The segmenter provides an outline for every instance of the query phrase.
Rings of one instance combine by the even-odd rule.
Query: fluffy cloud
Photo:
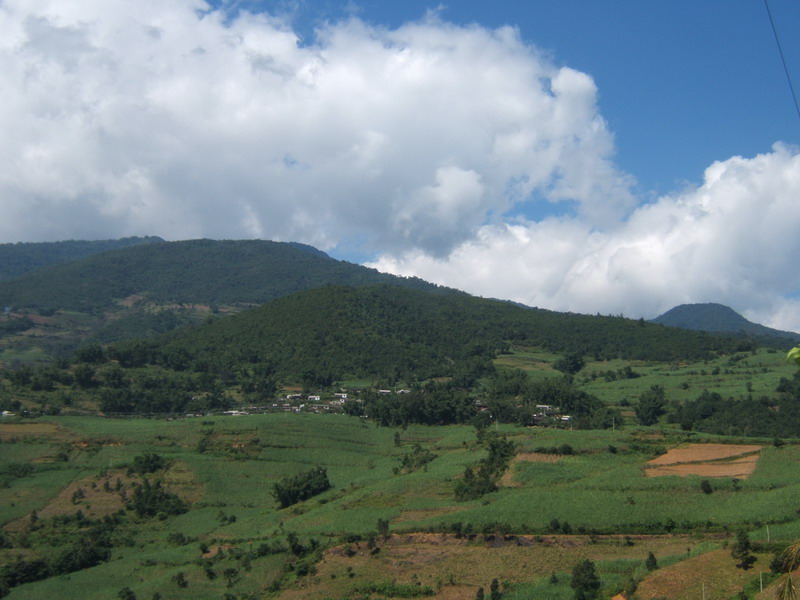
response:
[[[552,219],[536,222],[483,226],[476,239],[463,243],[444,259],[437,259],[420,251],[384,257],[373,266],[400,274],[413,274],[479,294],[511,299],[535,306],[580,312],[623,313],[629,316],[653,317],[675,305],[688,302],[721,302],[734,307],[753,320],[779,328],[800,331],[800,303],[794,298],[798,292],[796,275],[800,244],[800,211],[796,205],[800,194],[800,154],[778,144],[772,152],[751,158],[735,157],[708,167],[702,185],[637,208],[628,219],[603,231],[577,219]]]
[[[435,15],[389,30],[354,19],[328,25],[303,45],[289,22],[273,15],[241,12],[234,19],[199,0],[75,0],[5,0],[0,3],[0,73],[3,83],[0,149],[0,241],[29,241],[153,234],[168,238],[259,238],[302,241],[324,249],[349,247],[376,254],[379,268],[419,276],[486,296],[502,297],[554,309],[653,316],[679,302],[720,301],[771,325],[800,330],[792,267],[800,245],[798,154],[780,145],[762,156],[724,160],[709,167],[703,184],[637,208],[632,180],[613,164],[613,138],[597,108],[597,88],[589,75],[552,63],[510,28],[463,27],[441,22]]]
[[[242,13],[231,21],[199,1],[160,2],[9,0],[0,5],[0,70],[9,99],[0,110],[4,137],[0,149],[5,168],[0,185],[5,218],[0,226],[0,239],[42,239],[147,233],[174,239],[193,237],[258,237],[299,240],[328,249],[356,235],[373,251],[417,248],[441,257],[480,228],[525,203],[571,201],[588,217],[622,215],[633,205],[626,180],[611,163],[612,139],[596,108],[596,88],[588,75],[552,65],[520,40],[516,30],[453,26],[431,18],[390,31],[354,19],[321,29],[314,44],[303,47],[288,24],[270,16]]]

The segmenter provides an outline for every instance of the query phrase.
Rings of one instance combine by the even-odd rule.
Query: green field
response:
[[[695,398],[705,390],[715,391],[726,397],[771,396],[782,377],[791,378],[797,369],[786,362],[785,353],[763,348],[754,353],[744,352],[700,362],[680,362],[672,363],[620,360],[594,361],[588,356],[586,366],[576,377],[576,383],[584,390],[599,397],[609,404],[618,405],[625,401],[634,403],[640,394],[656,384],[664,388],[668,399],[681,402]],[[534,378],[560,376],[550,365],[560,356],[534,348],[513,347],[510,354],[500,356],[495,363],[500,367],[522,369]],[[640,376],[632,379],[621,379],[616,376],[624,367],[629,367]]]
[[[513,460],[498,491],[464,503],[454,501],[454,483],[487,452],[477,441],[474,428],[467,426],[382,428],[354,416],[283,414],[175,419],[109,419],[97,417],[48,417],[33,421],[4,420],[0,425],[3,485],[0,489],[0,518],[5,525],[0,559],[6,566],[21,558],[55,556],[82,527],[63,520],[79,511],[92,520],[122,509],[122,521],[115,531],[110,559],[93,567],[13,587],[8,598],[113,598],[127,586],[141,599],[160,593],[164,598],[281,597],[348,597],[356,583],[363,586],[381,573],[365,542],[381,520],[388,520],[391,534],[384,557],[403,535],[470,531],[473,539],[452,552],[451,577],[437,582],[432,574],[428,583],[437,590],[475,588],[475,575],[457,566],[460,553],[479,552],[488,566],[504,573],[504,562],[485,536],[550,536],[555,519],[577,540],[574,550],[560,549],[539,575],[522,571],[507,574],[507,598],[522,598],[549,584],[543,577],[551,572],[561,573],[561,585],[552,587],[553,597],[569,597],[569,566],[589,550],[599,563],[606,591],[616,591],[631,577],[640,578],[645,547],[663,548],[664,565],[719,546],[735,529],[745,526],[754,542],[778,542],[789,543],[800,533],[796,499],[800,493],[800,446],[772,447],[772,440],[745,440],[765,445],[751,478],[713,478],[713,493],[703,493],[699,476],[646,478],[644,463],[671,447],[700,442],[745,442],[660,428],[627,427],[602,431],[578,431],[498,425],[490,429],[516,443],[519,458],[540,449],[569,446],[573,453],[539,461]],[[188,513],[147,518],[125,509],[117,484],[131,496],[141,479],[127,473],[136,456],[153,452],[167,460],[167,468],[150,475],[189,503]],[[283,477],[325,467],[333,488],[281,511],[271,495],[273,485]],[[329,554],[349,540],[357,546],[359,573],[336,575],[338,555]],[[396,471],[401,459],[418,444],[437,457],[414,472]],[[290,532],[297,535],[301,545],[319,544],[319,548],[295,555],[287,547]],[[619,540],[622,535],[653,542],[638,541],[629,552]],[[202,557],[201,546],[212,553],[222,548],[222,555]],[[400,571],[396,578],[409,581],[414,573]],[[327,580],[313,574],[331,569]],[[427,567],[414,563],[422,578]]]

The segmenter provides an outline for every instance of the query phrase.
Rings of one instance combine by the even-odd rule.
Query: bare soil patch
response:
[[[755,445],[707,444],[692,444],[687,446],[670,449],[667,453],[648,462],[645,468],[645,476],[654,477],[671,475],[684,476],[694,475],[706,477],[733,477],[743,479],[748,477],[755,470],[762,446]]]
[[[144,299],[144,296],[140,295],[133,294],[117,302],[124,307],[131,307],[139,302]]]
[[[763,448],[759,445],[710,444],[690,444],[686,446],[670,449],[667,453],[656,458],[648,462],[648,464],[655,465],[662,465],[715,460],[728,459],[758,452]]]
[[[670,475],[685,476],[694,475],[713,478],[733,478],[744,479],[750,476],[756,467],[758,456],[754,455],[740,458],[729,462],[713,463],[714,462],[668,465],[645,469],[645,476],[654,477]]]
[[[402,522],[415,521],[448,514],[461,511],[466,509],[456,506],[448,507],[433,509],[424,509],[404,511],[396,518],[392,521],[398,523]]]
[[[51,436],[60,433],[58,426],[52,423],[35,422],[29,423],[0,423],[0,440],[3,441],[29,436]]]
[[[104,476],[90,476],[71,483],[64,488],[42,508],[36,512],[39,519],[46,519],[59,516],[74,515],[80,510],[87,518],[97,519],[114,513],[125,508],[125,502],[132,492],[132,485],[134,478],[127,476],[124,471],[113,471]],[[28,525],[30,516],[26,515],[7,524],[4,528],[8,531],[23,531]]]

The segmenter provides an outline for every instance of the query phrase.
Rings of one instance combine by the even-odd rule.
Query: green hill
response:
[[[770,338],[778,338],[783,341],[785,346],[786,339],[793,342],[800,341],[800,334],[792,332],[778,330],[754,323],[746,319],[731,308],[727,306],[715,303],[680,304],[651,321],[655,323],[692,330],[731,334],[756,338],[761,343],[767,343]]]
[[[520,307],[504,302],[453,294],[437,294],[395,286],[381,285],[364,287],[327,286],[303,291],[230,316],[208,320],[147,339],[123,341],[105,348],[90,344],[79,349],[73,360],[63,360],[54,365],[6,372],[6,379],[19,400],[46,412],[57,407],[113,413],[177,413],[213,410],[245,403],[272,403],[279,388],[330,389],[335,383],[356,382],[356,387],[411,387],[412,391],[402,403],[374,398],[368,409],[370,416],[386,423],[415,422],[463,422],[475,414],[472,393],[485,394],[491,400],[503,399],[503,419],[527,423],[536,404],[556,404],[576,416],[576,426],[612,426],[617,415],[606,412],[603,403],[560,376],[538,383],[502,359],[518,357],[519,349],[534,349],[544,356],[543,368],[555,375],[561,356],[575,353],[594,363],[606,381],[609,367],[622,372],[625,380],[640,376],[629,368],[626,372],[619,360],[677,366],[680,362],[712,360],[754,347],[745,341],[622,318],[569,314]],[[595,387],[596,372],[580,384]],[[622,393],[627,397],[640,393],[639,385]],[[515,398],[524,394],[527,404],[520,408]]]
[[[168,304],[256,305],[308,288],[332,284],[353,286],[386,283],[435,291],[450,291],[416,278],[403,278],[381,273],[373,269],[333,259],[313,248],[304,245],[257,240],[222,241],[202,240],[152,243],[97,254],[74,262],[46,267],[11,280],[0,282],[0,305],[49,310],[68,310],[89,311],[108,308],[118,301],[134,295],[155,303]]]
[[[57,242],[23,243],[8,243],[0,244],[0,281],[13,278],[45,266],[70,262],[95,254],[136,245],[160,242],[164,242],[161,238],[150,236],[146,237],[131,237],[113,240],[79,241],[74,240]]]
[[[304,289],[328,285],[358,286],[388,284],[450,294],[462,294],[455,290],[434,285],[417,278],[397,277],[358,265],[336,260],[311,246],[258,240],[234,241],[197,240],[176,242],[160,241],[103,252],[64,264],[53,264],[0,283],[0,306],[8,309],[0,317],[0,365],[41,362],[71,354],[80,343],[90,340],[105,343],[157,335],[186,324],[195,323],[211,316],[234,313]]]
[[[541,347],[553,352],[578,352],[600,358],[634,358],[648,360],[698,359],[715,351],[732,351],[739,342],[705,333],[687,331],[616,317],[589,316],[523,308],[508,303],[462,295],[429,294],[423,291],[387,286],[357,288],[331,286],[300,292],[228,318],[175,331],[159,341],[157,351],[166,365],[172,361],[171,355],[180,355],[187,364],[212,365],[214,370],[237,368],[243,364],[270,363],[282,377],[299,378],[305,373],[331,374],[333,378],[389,376],[407,380],[452,375],[462,365],[473,365],[493,357],[510,343]]]

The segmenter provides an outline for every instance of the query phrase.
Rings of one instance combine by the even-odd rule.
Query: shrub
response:
[[[590,559],[585,559],[574,566],[572,573],[571,587],[575,590],[575,596],[576,600],[590,600],[596,597],[601,585],[600,581],[596,574],[594,563]]]
[[[166,466],[166,460],[161,456],[155,453],[145,452],[144,454],[136,456],[134,459],[133,464],[128,470],[129,474],[135,473],[144,474],[153,473],[162,469]]]
[[[272,495],[278,503],[281,508],[285,508],[299,502],[310,498],[331,488],[332,487],[328,478],[326,469],[319,466],[310,471],[293,476],[288,476],[283,478],[274,484],[273,488]]]
[[[162,489],[160,480],[151,485],[149,481],[145,479],[142,485],[137,486],[134,492],[130,507],[140,516],[155,516],[159,514],[172,515],[176,515],[184,513],[188,510],[186,503],[178,496]]]

